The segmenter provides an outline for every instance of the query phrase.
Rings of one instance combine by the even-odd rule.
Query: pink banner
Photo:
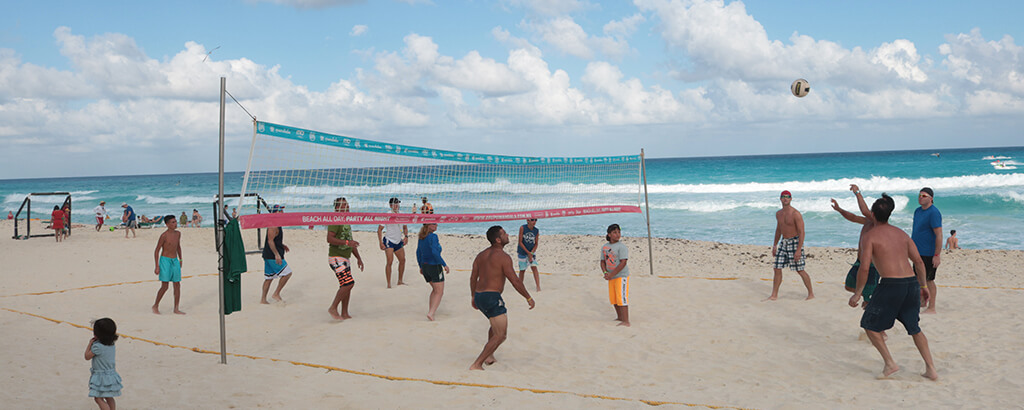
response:
[[[590,206],[582,207],[546,210],[473,214],[413,214],[391,213],[355,213],[309,212],[259,214],[243,215],[238,218],[241,229],[251,229],[271,227],[321,225],[375,225],[392,223],[403,224],[446,223],[473,223],[562,217],[615,213],[641,213],[639,206]]]

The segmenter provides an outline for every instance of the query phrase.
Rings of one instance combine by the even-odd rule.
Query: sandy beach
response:
[[[333,322],[327,311],[338,284],[327,264],[326,231],[286,230],[287,258],[296,273],[283,292],[284,303],[259,304],[263,265],[259,255],[250,255],[243,281],[243,310],[227,316],[228,365],[219,364],[217,261],[212,228],[182,228],[184,258],[181,307],[188,315],[171,315],[172,293],[165,295],[160,316],[149,311],[159,284],[153,272],[153,250],[162,228],[137,230],[137,239],[124,239],[124,232],[79,228],[62,244],[51,238],[5,239],[0,254],[6,273],[0,284],[0,377],[4,407],[88,409],[97,407],[88,396],[89,363],[81,355],[92,334],[89,321],[111,316],[118,324],[117,367],[125,385],[118,408],[589,408],[683,407],[742,408],[1012,408],[1024,401],[1024,315],[1019,308],[1024,300],[1024,251],[958,250],[944,254],[938,273],[938,315],[923,316],[921,326],[929,339],[940,379],[934,383],[919,376],[925,365],[900,324],[890,332],[889,347],[903,370],[888,380],[876,380],[883,363],[858,326],[861,310],[848,307],[843,281],[856,253],[854,249],[809,247],[807,266],[817,298],[808,302],[798,276],[787,271],[777,302],[761,302],[771,291],[770,247],[655,238],[654,276],[650,275],[646,238],[638,237],[639,227],[622,227],[631,257],[631,328],[617,327],[596,260],[603,236],[543,235],[539,255],[543,291],[535,292],[531,279],[526,282],[538,305],[532,311],[509,285],[504,293],[509,312],[509,337],[496,354],[498,362],[480,373],[466,370],[486,340],[487,320],[470,306],[468,279],[473,257],[488,244],[480,235],[446,235],[440,226],[443,256],[452,267],[435,323],[425,319],[429,289],[416,269],[413,242],[408,249],[407,286],[385,289],[383,255],[372,232],[356,232],[367,270],[356,270],[350,321]],[[244,232],[247,249],[255,248],[255,231]],[[10,238],[13,223],[3,220],[0,230]],[[512,233],[519,223],[505,223]]]

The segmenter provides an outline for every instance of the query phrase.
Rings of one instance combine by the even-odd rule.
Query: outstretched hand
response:
[[[856,193],[860,191],[859,187],[855,184],[851,184],[849,190],[855,193]]]
[[[830,198],[831,202],[831,205],[832,209],[838,212],[841,212],[842,210],[838,203],[837,202],[834,198]]]

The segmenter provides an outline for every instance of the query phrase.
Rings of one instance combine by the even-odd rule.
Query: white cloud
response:
[[[1012,37],[1006,35],[998,41],[986,41],[977,28],[968,33],[946,36],[947,43],[940,46],[940,53],[946,57],[941,63],[948,68],[955,79],[968,81],[977,86],[994,90],[998,92],[1009,92],[1019,98],[1024,96],[1024,66],[1020,65],[1024,58],[1024,47],[1016,45]]]
[[[541,22],[531,21],[522,23],[523,27],[537,36],[540,41],[549,44],[562,53],[588,60],[595,58],[595,49],[604,55],[616,60],[620,59],[630,51],[630,47],[623,34],[632,25],[636,24],[632,19],[627,22],[610,22],[610,29],[607,24],[605,28],[613,31],[617,35],[609,36],[590,36],[583,28],[570,17],[564,16],[549,19]]]
[[[920,83],[925,81],[929,78],[917,65],[920,60],[920,58],[913,43],[904,39],[900,39],[890,43],[884,43],[875,50],[874,56],[870,62],[883,65],[889,70],[897,73],[900,78]]]
[[[350,36],[356,37],[361,36],[366,33],[368,32],[369,28],[367,25],[354,25],[350,32]]]

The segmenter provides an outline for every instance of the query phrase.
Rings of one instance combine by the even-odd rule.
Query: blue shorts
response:
[[[519,270],[523,271],[527,269],[527,267],[536,267],[538,266],[536,253],[535,253],[532,261],[529,260],[528,256],[519,256],[518,261]]]
[[[403,241],[399,241],[396,243],[392,242],[388,239],[383,237],[382,242],[384,244],[385,248],[389,248],[394,250],[395,251],[402,249],[404,247],[404,243]]]
[[[281,264],[277,264],[275,259],[264,259],[265,263],[264,272],[265,276],[265,280],[271,280],[275,278],[291,275],[292,271],[287,262],[283,258]]]
[[[882,278],[875,290],[873,296],[866,307],[861,320],[861,327],[867,330],[881,332],[892,328],[896,319],[903,324],[909,335],[914,335],[922,331],[919,326],[920,294],[920,287],[916,276],[903,278]]]
[[[160,267],[159,280],[162,282],[181,282],[181,271],[180,262],[178,259],[161,256],[159,260],[159,269]]]
[[[487,318],[491,318],[502,315],[507,313],[503,300],[500,292],[476,292],[474,295],[474,301],[477,307]]]

